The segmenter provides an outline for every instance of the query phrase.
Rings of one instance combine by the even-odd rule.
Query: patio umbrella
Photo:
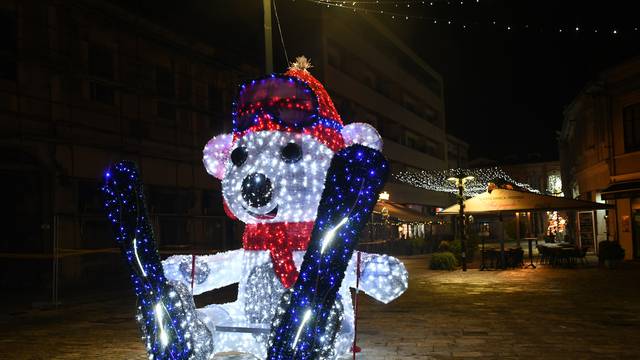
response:
[[[418,211],[407,206],[387,200],[381,200],[376,203],[374,208],[374,212],[379,213],[385,213],[389,216],[394,217],[403,222],[421,222],[426,223],[433,219],[433,217],[425,215]]]
[[[507,212],[543,211],[552,210],[592,210],[613,208],[612,205],[552,196],[529,192],[504,189],[499,188],[482,193],[469,199],[464,202],[464,209],[465,213],[473,214],[482,213],[495,213],[499,214]],[[459,213],[459,205],[455,204],[438,213],[438,215],[455,215]],[[501,257],[504,264],[504,239],[501,237]]]
[[[592,210],[613,208],[611,205],[593,202],[539,194],[514,190],[500,189],[495,189],[490,192],[485,192],[466,200],[464,209],[465,213],[494,213],[535,211],[558,210]],[[455,204],[438,213],[441,215],[454,215],[459,213],[459,205]]]

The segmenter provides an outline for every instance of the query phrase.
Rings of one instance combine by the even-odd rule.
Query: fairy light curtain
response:
[[[454,194],[458,194],[458,188],[451,183],[448,179],[453,177],[466,176],[473,176],[474,180],[465,183],[464,192],[465,196],[470,197],[486,192],[490,183],[498,185],[515,186],[515,190],[520,189],[531,192],[540,193],[539,191],[528,184],[516,181],[501,169],[497,167],[489,167],[491,168],[468,169],[427,170],[417,171],[403,171],[392,175],[399,181],[420,188],[433,191],[446,192]]]

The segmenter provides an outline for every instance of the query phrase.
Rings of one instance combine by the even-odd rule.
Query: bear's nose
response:
[[[252,207],[261,207],[267,205],[270,201],[272,197],[273,189],[271,181],[267,176],[261,173],[253,173],[246,176],[243,181],[241,191],[243,199]]]

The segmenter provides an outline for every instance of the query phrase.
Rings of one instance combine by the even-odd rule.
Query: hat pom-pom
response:
[[[289,66],[289,70],[298,70],[308,72],[308,69],[312,68],[313,66],[311,63],[310,59],[308,59],[304,56],[300,56],[296,58],[296,60]]]

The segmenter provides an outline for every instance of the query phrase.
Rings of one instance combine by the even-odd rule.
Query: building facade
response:
[[[69,250],[103,249],[114,246],[102,208],[99,180],[110,163],[122,159],[135,160],[141,170],[155,232],[162,247],[201,247],[209,249],[222,249],[236,246],[230,222],[224,215],[218,181],[207,174],[202,164],[202,149],[210,137],[230,128],[232,93],[240,81],[260,74],[255,67],[237,64],[232,54],[176,35],[152,23],[104,2],[92,1],[0,1],[0,134],[0,188],[4,199],[0,253],[51,253],[53,247]]]
[[[452,164],[466,164],[468,146],[465,142],[447,134],[442,77],[381,23],[373,17],[359,17],[347,13],[325,12],[318,29],[317,45],[313,47],[298,46],[301,52],[311,55],[316,67],[311,71],[322,80],[345,122],[367,122],[378,130],[384,141],[384,152],[391,164],[393,172],[427,169],[446,169]],[[392,176],[385,188],[395,202],[411,205],[425,214],[432,213],[436,207],[445,207],[454,202],[447,194],[418,189],[398,182]]]
[[[447,137],[447,156],[448,168],[452,169],[455,168],[469,168],[469,163],[468,154],[469,146],[466,142],[452,135],[448,134]]]
[[[518,182],[527,184],[544,194],[555,196],[565,196],[562,191],[561,170],[560,161],[548,161],[541,162],[514,164],[504,165],[500,166],[508,175]]]
[[[598,212],[595,222],[598,232],[598,241],[608,238],[618,241],[625,250],[625,258],[630,259],[640,259],[640,58],[634,58],[601,74],[599,78],[586,86],[565,110],[563,126],[559,136],[559,142],[563,181],[565,194],[581,199],[608,203],[616,207],[611,210]]]

